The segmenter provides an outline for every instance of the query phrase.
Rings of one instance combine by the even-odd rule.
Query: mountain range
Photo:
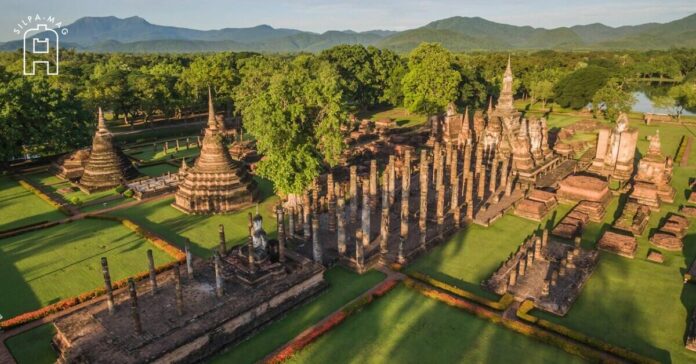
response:
[[[199,30],[153,24],[137,16],[125,18],[110,17],[84,17],[67,26],[69,33],[61,38],[62,48],[74,48],[81,51],[110,52],[206,52],[223,50],[265,52],[315,52],[341,44],[359,44],[391,49],[401,53],[407,52],[422,42],[438,42],[452,51],[492,50],[537,50],[546,49],[569,50],[618,49],[665,49],[675,47],[696,48],[696,13],[668,23],[649,23],[632,26],[612,27],[598,23],[550,29],[511,25],[493,22],[479,17],[455,17],[434,21],[421,27],[402,31],[377,30],[361,32],[348,30],[317,33],[294,29],[274,28],[268,25],[262,25],[246,28],[227,28],[216,30]],[[13,51],[23,46],[21,40],[0,43],[0,50]]]

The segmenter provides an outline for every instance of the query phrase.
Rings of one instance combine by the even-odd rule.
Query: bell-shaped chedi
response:
[[[185,175],[175,195],[174,207],[187,213],[196,214],[226,213],[250,206],[257,198],[257,186],[243,164],[232,159],[228,150],[224,144],[222,135],[216,119],[212,101],[212,96],[209,89],[209,111],[208,124],[203,138],[201,152],[193,167],[179,169]]]
[[[135,177],[139,174],[131,162],[119,148],[113,145],[112,136],[106,126],[101,108],[99,110],[97,131],[93,139],[91,151],[78,185],[84,191],[88,193],[104,190],[115,187],[123,183],[127,180]]]

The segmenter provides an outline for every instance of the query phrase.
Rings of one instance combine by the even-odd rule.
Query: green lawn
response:
[[[57,302],[62,299],[76,295],[103,285],[100,262],[100,257],[107,256],[113,281],[147,270],[146,250],[152,248],[157,265],[173,260],[172,258],[118,223],[109,220],[85,219],[0,240],[0,292],[5,292],[0,303],[0,314],[7,318]]]
[[[413,113],[411,113],[406,109],[402,107],[394,107],[396,108],[368,111],[362,112],[357,115],[359,119],[369,119],[375,121],[385,118],[393,119],[399,127],[409,127],[419,125],[425,123],[427,120],[427,116]]]
[[[67,202],[71,202],[71,199],[76,198],[83,203],[97,200],[108,196],[112,196],[116,194],[115,189],[111,189],[90,194],[84,193],[76,187],[72,187],[72,190],[68,191],[60,191],[64,189],[71,188],[72,184],[70,182],[63,180],[48,172],[42,172],[40,173],[30,174],[23,177],[36,184],[43,186],[55,192],[63,197]]]
[[[190,239],[193,254],[203,257],[210,257],[213,249],[219,245],[218,232],[218,224],[224,224],[227,243],[227,248],[247,242],[248,236],[248,212],[256,213],[256,206],[232,214],[216,215],[188,215],[172,207],[173,197],[142,204],[113,212],[111,214],[131,219],[182,247],[186,238]],[[277,197],[273,195],[272,186],[269,181],[255,177],[260,189],[260,194],[262,201],[259,205],[259,211],[264,219],[264,229],[272,237],[276,231],[276,222],[273,210],[278,201]]]
[[[377,300],[314,342],[290,361],[294,363],[570,363],[581,363],[582,359],[572,356],[553,346],[547,345],[508,330],[466,312],[429,298],[400,285],[385,296]]]
[[[469,225],[457,233],[445,244],[439,245],[427,254],[407,267],[407,271],[420,271],[433,277],[489,297],[494,297],[480,287],[480,282],[487,278],[510,254],[515,252],[518,246],[523,243],[526,237],[545,227],[548,223],[538,223],[509,214],[495,222],[488,228],[473,224]],[[560,205],[547,219],[558,222],[572,207]],[[548,226],[552,226],[556,223],[549,223]]]
[[[209,360],[213,363],[252,363],[257,362],[277,348],[288,342],[308,327],[325,317],[384,279],[384,275],[376,271],[370,271],[360,276],[340,267],[335,267],[325,272],[325,278],[330,285],[327,290],[314,300],[291,311],[288,315],[266,327],[256,335]]]
[[[7,177],[0,177],[0,230],[7,230],[44,221],[57,220],[66,216],[48,203],[24,188],[15,181]]]
[[[165,174],[168,172],[174,173],[178,172],[178,169],[179,168],[167,163],[161,163],[163,164],[158,164],[150,166],[143,167],[137,168],[141,173],[146,175],[152,177],[160,176]]]
[[[145,162],[168,159],[196,156],[201,152],[195,143],[196,139],[194,138],[190,141],[194,144],[189,149],[185,144],[185,140],[181,142],[180,148],[178,152],[175,151],[175,143],[170,141],[168,153],[164,154],[162,142],[157,144],[157,149],[153,150],[152,146],[148,145],[132,149],[126,150],[125,153],[135,158]]]
[[[17,363],[22,364],[50,364],[56,362],[57,356],[50,344],[51,339],[55,333],[55,328],[51,323],[43,325],[8,339],[5,343]]]

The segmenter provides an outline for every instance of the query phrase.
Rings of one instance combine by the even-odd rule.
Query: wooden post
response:
[[[111,282],[107,259],[106,257],[102,257],[101,260],[102,271],[105,284],[106,294],[107,292],[107,297],[108,313],[113,314],[115,308],[114,304],[114,300],[113,289]]]
[[[157,283],[155,266],[154,262],[153,253],[151,249],[148,249],[146,253],[147,254],[148,262],[149,276],[151,284],[153,294],[156,294],[158,288]]]
[[[130,299],[131,315],[134,326],[134,330],[138,335],[142,335],[142,327],[139,314],[138,307],[137,293],[135,284],[134,279],[130,278],[128,280]]]

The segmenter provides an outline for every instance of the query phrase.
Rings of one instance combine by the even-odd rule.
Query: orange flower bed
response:
[[[267,360],[266,363],[275,364],[281,363],[291,358],[298,352],[306,347],[324,334],[342,322],[347,318],[371,302],[377,297],[381,297],[392,289],[398,284],[398,280],[390,279],[382,283],[373,290],[371,294],[365,296],[349,305],[345,308],[333,314],[322,323],[313,327],[308,331],[299,335],[274,355]]]
[[[82,303],[89,301],[106,293],[106,287],[101,287],[83,293],[77,296],[71,297],[33,311],[26,312],[0,322],[0,328],[5,330],[39,319],[75,306]],[[179,248],[156,236],[129,220],[114,217],[98,216],[89,216],[87,217],[119,221],[126,227],[149,240],[155,246],[174,258],[176,261],[163,264],[155,268],[156,272],[159,273],[171,269],[175,264],[185,261],[186,256]],[[127,286],[129,278],[139,281],[149,277],[149,271],[144,271],[138,273],[133,276],[122,279],[111,284],[114,290]]]

